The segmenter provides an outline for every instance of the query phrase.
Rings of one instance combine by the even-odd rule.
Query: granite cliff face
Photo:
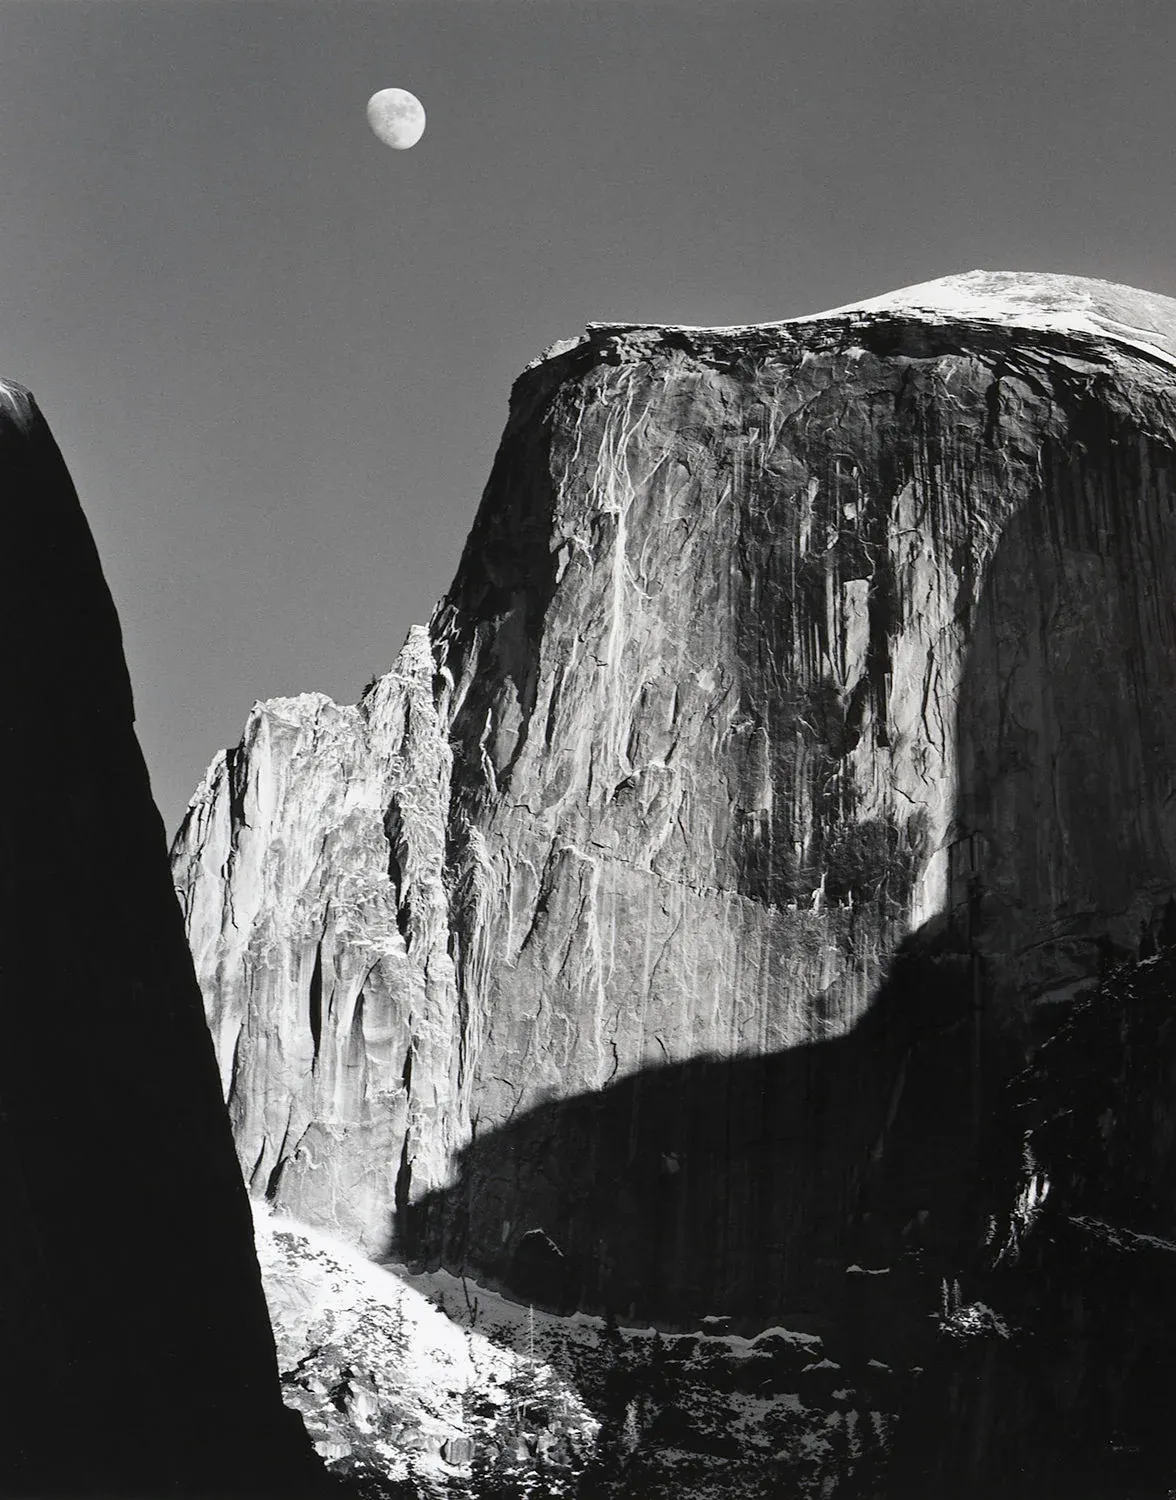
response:
[[[393,1250],[473,1268],[549,1305],[609,1306],[677,1319],[715,1310],[755,1320],[837,1299],[850,1261],[886,1266],[914,1238],[934,1249],[971,1234],[978,1137],[993,1091],[1176,891],[1176,303],[1101,282],[974,273],[810,319],[735,329],[594,326],[522,375],[492,475],[450,595],[355,708],[312,695],[256,705],[241,744],[211,766],[176,842],[173,864],[243,1165],[253,1193],[378,1255]]]
[[[0,1318],[4,1354],[0,1376],[0,1494],[22,1497],[287,1497],[320,1493],[316,1467],[300,1425],[284,1412],[250,1224],[182,923],[170,888],[165,840],[136,738],[118,622],[76,494],[51,433],[27,391],[0,386],[0,465],[7,511],[0,594],[8,663],[2,727],[10,790],[0,814],[0,909],[4,1044],[0,1051]]]

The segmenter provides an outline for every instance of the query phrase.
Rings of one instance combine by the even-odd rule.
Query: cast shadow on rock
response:
[[[591,1093],[547,1102],[471,1142],[461,1154],[452,1185],[411,1205],[401,1226],[401,1253],[468,1271],[555,1312],[586,1308],[689,1326],[708,1314],[731,1314],[748,1327],[787,1314],[828,1322],[845,1286],[847,1265],[891,1266],[905,1253],[915,1267],[934,1246],[954,1247],[971,1221],[976,1173],[973,1074],[976,1044],[968,957],[926,936],[908,943],[872,1008],[847,1035],[760,1057],[703,1057],[639,1072]]]

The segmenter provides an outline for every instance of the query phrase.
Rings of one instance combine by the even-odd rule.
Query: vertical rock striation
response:
[[[30,396],[14,386],[0,388],[0,460],[7,524],[1,591],[8,664],[3,727],[9,790],[0,819],[3,941],[0,946],[5,1044],[0,1049],[0,1181],[4,1205],[0,1244],[0,1323],[3,1346],[0,1494],[25,1496],[244,1497],[309,1495],[315,1475],[305,1436],[284,1412],[250,1224],[180,915],[169,885],[166,846],[136,738],[118,622],[82,512],[58,448]]]
[[[1051,1022],[1176,891],[1176,341],[1176,303],[1123,288],[1065,278],[974,273],[810,319],[733,330],[598,326],[534,364],[516,384],[508,426],[454,585],[430,622],[355,709],[312,696],[257,705],[241,745],[211,767],[178,838],[173,861],[246,1176],[280,1210],[344,1233],[376,1255],[393,1246],[465,1264],[543,1299],[689,1317],[714,1309],[756,1318],[810,1302],[853,1256],[896,1254],[912,1221],[948,1239],[959,1227],[933,1200],[952,1172],[967,1174],[988,1092]]]
[[[252,1192],[379,1255],[389,1245],[396,1209],[406,1206],[413,1176],[434,1184],[444,1180],[448,1150],[456,1138],[450,1105],[458,1085],[461,1024],[449,939],[444,867],[451,752],[433,702],[434,667],[427,633],[414,628],[394,670],[376,683],[358,707],[339,708],[320,694],[274,700],[253,709],[242,745],[213,763],[193,801],[175,852],[175,867],[198,971],[208,982],[208,1014],[240,1155]]]

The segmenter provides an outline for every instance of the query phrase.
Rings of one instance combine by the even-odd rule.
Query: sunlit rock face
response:
[[[1039,1019],[1089,985],[1108,946],[1126,951],[1176,885],[1175,303],[1099,282],[974,273],[810,319],[731,330],[599,326],[532,365],[516,384],[507,429],[454,585],[427,627],[355,709],[310,696],[257,706],[241,746],[211,768],[176,843],[175,869],[244,1165],[254,1192],[379,1254],[395,1242],[560,1302],[767,1313],[809,1293],[819,1267],[844,1267],[864,1219],[884,1252],[888,1209],[863,1208],[863,1184],[886,1153],[916,1085],[944,1168],[983,1110],[988,1073],[1021,1054]],[[910,1063],[927,1028],[965,1035],[963,1076],[914,1085]],[[915,1008],[892,968],[898,950],[927,960]],[[930,1193],[938,1166],[922,1159],[914,1176]]]
[[[0,1490],[6,1497],[259,1500],[321,1493],[324,1481],[298,1421],[284,1412],[250,1221],[183,926],[170,884],[166,843],[137,740],[118,620],[82,510],[58,448],[31,395],[0,385],[0,460],[5,530],[0,566],[6,678],[1,722],[10,789],[0,809],[0,1008],[0,1328],[2,1332]]]
[[[443,1180],[449,1146],[458,1136],[450,1105],[457,1088],[461,1027],[449,943],[443,871],[450,751],[432,699],[433,665],[428,635],[416,629],[392,672],[375,684],[359,707],[338,707],[320,694],[274,700],[253,709],[242,744],[213,763],[191,805],[173,860],[241,1158],[252,1191],[320,1226],[341,1232],[374,1255],[389,1245],[396,1205],[406,1203],[413,1173],[432,1184]]]

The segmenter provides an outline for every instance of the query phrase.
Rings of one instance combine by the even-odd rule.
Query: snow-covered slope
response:
[[[911,286],[839,308],[790,321],[800,323],[873,314],[908,315],[930,322],[968,321],[1013,329],[1033,330],[1109,340],[1176,366],[1176,299],[1101,280],[1046,273],[993,272],[976,270]]]
[[[753,337],[835,321],[849,328],[881,318],[903,318],[933,326],[962,323],[1010,331],[1045,333],[1115,344],[1176,367],[1176,299],[1118,283],[1063,274],[976,270],[953,274],[824,311],[759,324],[715,326],[681,324],[651,325],[609,322],[590,323],[585,337],[555,342],[536,363],[568,352],[594,333],[641,330],[730,337]]]
[[[319,1454],[332,1470],[409,1483],[425,1494],[455,1485],[468,1471],[479,1447],[483,1461],[496,1442],[494,1428],[509,1426],[509,1408],[521,1384],[554,1392],[557,1411],[533,1437],[536,1444],[562,1441],[571,1462],[573,1448],[582,1460],[590,1453],[599,1426],[575,1392],[527,1348],[492,1342],[476,1329],[449,1318],[421,1292],[389,1270],[372,1264],[338,1241],[255,1204],[255,1237],[276,1342],[286,1404],[300,1413]]]

